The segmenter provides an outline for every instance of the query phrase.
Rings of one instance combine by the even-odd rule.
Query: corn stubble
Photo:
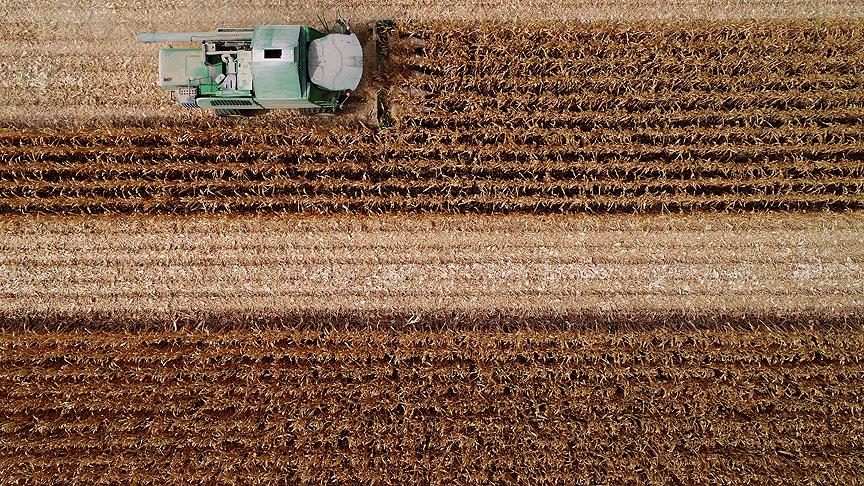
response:
[[[461,216],[117,217],[7,218],[0,220],[0,302],[0,477],[10,482],[147,482],[297,484],[592,484],[805,482],[849,485],[861,479],[864,357],[862,216],[855,214],[771,214],[749,215]],[[419,295],[430,291],[447,294],[445,310]],[[470,307],[473,292],[489,292],[479,309]],[[290,295],[305,290],[309,299]]]
[[[316,311],[328,316],[360,311],[368,313],[365,324],[374,327],[379,311],[424,315],[493,313],[554,317],[559,321],[586,321],[589,313],[638,316],[647,323],[663,312],[678,312],[692,316],[750,315],[835,318],[861,313],[864,302],[864,217],[859,214],[769,214],[623,215],[492,215],[282,216],[205,217],[135,216],[10,218],[0,221],[0,313],[26,324],[31,316],[59,316],[57,324],[44,324],[55,331],[73,315],[81,317],[77,328],[117,330],[140,318],[170,320],[180,315],[225,314],[276,316]],[[305,322],[315,323],[321,316],[309,315]]]
[[[392,126],[374,132],[352,115],[324,123],[278,112],[243,122],[185,116],[153,119],[104,119],[104,127],[84,125],[78,130],[39,128],[0,131],[0,211],[7,213],[102,213],[299,212],[308,213],[418,211],[471,212],[524,211],[651,211],[705,209],[843,209],[864,207],[862,148],[864,109],[864,36],[860,21],[789,21],[596,24],[567,25],[494,23],[403,22],[391,33],[387,74],[383,75]]]

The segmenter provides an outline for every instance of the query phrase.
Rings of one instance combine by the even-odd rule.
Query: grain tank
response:
[[[213,32],[143,33],[137,38],[142,42],[200,42],[201,47],[187,48],[166,47],[159,51],[159,86],[170,93],[183,107],[211,109],[221,116],[254,114],[263,110],[288,108],[302,110],[307,113],[334,112],[341,109],[358,85],[363,73],[363,51],[359,41],[346,22],[340,19],[328,32],[320,31],[305,25],[265,25],[247,29],[220,28]]]

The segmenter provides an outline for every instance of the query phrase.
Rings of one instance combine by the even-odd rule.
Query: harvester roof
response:
[[[256,98],[263,100],[291,100],[302,98],[307,86],[305,54],[299,47],[303,44],[303,38],[306,34],[302,26],[294,25],[268,25],[255,28],[252,40],[252,71]]]

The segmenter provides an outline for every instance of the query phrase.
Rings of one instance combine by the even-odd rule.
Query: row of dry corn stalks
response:
[[[816,21],[656,23],[571,25],[437,22],[402,22],[390,33],[387,54],[391,85],[385,97],[394,125],[374,132],[355,122],[329,123],[272,114],[245,121],[205,120],[170,127],[108,128],[85,131],[39,130],[0,133],[0,212],[250,212],[525,211],[657,211],[687,209],[843,209],[864,207],[864,49],[860,21]]]
[[[172,481],[316,482],[402,484],[433,476],[447,483],[511,482],[526,477],[538,484],[613,482],[781,482],[792,477],[837,484],[856,481],[864,431],[859,391],[864,375],[862,329],[828,330],[582,331],[445,331],[420,333],[366,330],[321,332],[283,329],[253,331],[107,332],[0,333],[0,452],[0,469],[8,481],[111,482],[120,478],[138,481]]]

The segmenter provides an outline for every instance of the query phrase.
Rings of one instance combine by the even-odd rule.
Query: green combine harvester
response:
[[[363,48],[345,20],[339,19],[326,33],[304,25],[266,25],[248,29],[218,29],[213,32],[143,33],[137,38],[142,42],[201,42],[202,48],[162,48],[159,57],[159,86],[168,92],[184,107],[212,109],[218,116],[240,116],[256,114],[269,109],[299,109],[306,113],[331,113],[341,110],[360,82],[363,72]]]

